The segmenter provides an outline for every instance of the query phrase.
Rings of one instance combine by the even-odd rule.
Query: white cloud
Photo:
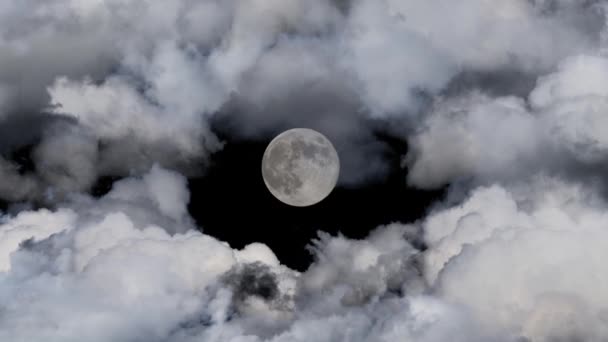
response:
[[[608,76],[608,63],[605,57],[581,55],[564,60],[555,72],[539,78],[529,97],[529,106],[525,99],[514,97],[491,98],[474,92],[457,98],[439,99],[425,120],[420,130],[410,137],[411,150],[405,162],[410,166],[409,180],[412,184],[426,188],[440,186],[455,180],[472,179],[483,182],[515,179],[519,177],[533,175],[538,172],[557,173],[569,176],[578,169],[597,168],[608,159],[608,141],[604,133],[608,124],[606,113],[608,106],[605,80]],[[598,171],[590,170],[590,174],[595,175]]]
[[[506,189],[500,187],[480,188],[461,206],[431,215],[424,223],[430,249],[425,255],[431,282],[435,284],[439,296],[450,302],[458,303],[470,309],[483,325],[523,335],[532,340],[547,341],[558,339],[602,340],[606,335],[605,314],[608,309],[608,299],[602,286],[608,279],[608,272],[604,272],[602,265],[607,248],[605,201],[591,194],[589,187],[564,183],[560,180],[538,178],[535,182]]]
[[[11,137],[0,158],[0,199],[16,202],[31,199],[54,208],[25,210],[0,218],[0,340],[21,341],[428,341],[603,340],[607,335],[606,254],[606,204],[595,184],[605,185],[608,62],[602,53],[606,6],[594,2],[523,0],[336,1],[314,0],[190,1],[112,0],[0,1],[0,127]],[[209,125],[218,112],[237,123],[226,134],[260,137],[289,126],[310,126],[329,133],[346,157],[344,165],[365,170],[347,177],[352,183],[382,169],[382,147],[373,136],[382,126],[407,138],[411,149],[405,161],[411,185],[428,188],[463,182],[456,201],[437,208],[419,222],[381,226],[362,241],[323,234],[313,247],[316,260],[304,274],[287,269],[266,245],[255,243],[238,250],[199,231],[187,211],[189,196],[185,177],[163,166],[187,173],[223,146]],[[131,176],[118,182],[100,199],[85,193],[103,175]],[[480,83],[464,84],[458,75],[488,76],[494,86],[507,88],[503,97],[493,97]],[[504,70],[538,82],[529,89],[510,89]],[[32,169],[22,169],[11,160],[11,152],[31,147]],[[409,240],[423,236],[427,249],[420,250]]]
[[[460,72],[492,72],[508,69],[532,75],[549,70],[567,56],[588,52],[598,44],[602,27],[602,7],[578,5],[562,1],[553,11],[547,2],[466,0],[457,4],[447,0],[417,1],[324,0],[174,1],[169,4],[135,0],[84,1],[66,0],[51,1],[29,0],[0,7],[0,82],[3,86],[2,117],[27,116],[55,105],[31,131],[39,132],[54,124],[58,114],[75,118],[104,148],[91,150],[92,156],[84,156],[85,149],[80,150],[81,159],[97,160],[95,169],[79,175],[76,183],[55,175],[41,175],[39,195],[49,186],[63,191],[84,190],[97,176],[141,174],[156,162],[192,175],[194,165],[222,147],[208,121],[219,112],[236,122],[228,135],[262,137],[288,127],[305,126],[325,131],[342,146],[348,163],[361,170],[343,178],[346,183],[361,182],[385,171],[382,158],[378,156],[371,128],[367,126],[369,115],[375,120],[407,122],[408,128],[417,129],[426,111],[429,98],[443,91]],[[21,145],[36,144],[33,132],[15,140]],[[73,169],[66,161],[56,157],[52,162],[59,169]]]

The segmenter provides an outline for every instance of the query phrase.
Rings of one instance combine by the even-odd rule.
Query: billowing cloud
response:
[[[144,0],[25,0],[0,3],[0,199],[13,207],[0,217],[0,340],[13,341],[387,341],[605,341],[608,312],[606,257],[606,184],[604,174],[607,163],[608,63],[605,53],[606,4],[602,1],[546,0],[381,0],[249,0],[159,1]],[[417,222],[397,222],[380,227],[361,240],[321,233],[310,249],[316,259],[305,273],[288,269],[264,244],[255,243],[238,250],[204,232],[189,215],[187,178],[224,146],[220,138],[268,139],[278,131],[296,126],[314,128],[326,134],[341,152],[344,183],[352,186],[384,174],[386,146],[376,133],[400,137],[410,144],[404,161],[410,185],[422,188],[451,187],[450,196]],[[122,177],[105,196],[94,198],[87,192],[103,176]]]
[[[504,330],[511,334],[520,334],[533,341],[575,340],[603,340],[606,336],[606,315],[608,302],[601,285],[608,276],[601,266],[606,248],[605,212],[606,202],[592,194],[588,186],[568,184],[556,179],[538,178],[531,184],[520,184],[508,189],[498,186],[479,188],[461,205],[431,215],[424,223],[425,234],[429,249],[425,254],[426,276],[442,298],[468,307],[484,326]]]
[[[420,1],[268,1],[178,1],[167,4],[136,0],[84,1],[62,0],[50,1],[32,0],[0,7],[0,88],[1,118],[36,117],[30,129],[12,142],[16,148],[38,143],[47,128],[57,132],[54,122],[67,116],[101,147],[81,150],[82,159],[97,160],[93,169],[77,176],[78,182],[61,181],[62,175],[26,175],[38,178],[39,190],[22,194],[21,199],[38,197],[50,187],[66,192],[87,190],[98,176],[140,174],[156,163],[190,174],[222,145],[211,128],[210,119],[217,117],[228,123],[221,133],[229,137],[266,138],[282,129],[303,126],[321,130],[340,146],[347,169],[341,182],[354,184],[383,175],[382,143],[377,140],[371,120],[400,123],[403,137],[418,127],[430,100],[462,72],[490,72],[508,69],[532,76],[548,71],[567,56],[591,51],[601,39],[603,13],[601,3],[577,4],[566,1],[501,1],[469,0],[457,5],[444,0]],[[5,119],[0,126],[15,125],[15,119]],[[36,172],[46,168],[35,158]],[[56,165],[56,169],[70,169],[70,165]],[[62,125],[68,133],[74,129]]]
[[[538,172],[557,173],[567,177],[598,176],[602,165],[607,162],[608,151],[605,137],[607,100],[604,80],[608,75],[608,58],[595,55],[577,55],[564,60],[555,72],[539,78],[528,99],[511,96],[494,98],[476,91],[458,97],[438,100],[418,131],[410,137],[411,149],[404,163],[410,167],[409,182],[422,187],[435,187],[457,180],[492,181],[514,179],[523,176],[529,176]]]
[[[317,259],[304,274],[283,267],[267,247],[255,243],[239,251],[194,229],[185,211],[188,196],[181,176],[157,167],[141,178],[119,181],[109,194],[99,199],[76,197],[55,210],[24,211],[15,216],[2,218],[0,239],[3,249],[0,295],[3,299],[0,337],[16,341],[40,339],[63,341],[86,337],[94,341],[146,339],[180,341],[208,340],[213,341],[391,341],[403,339],[421,341],[530,340],[551,341],[557,339],[601,340],[605,335],[605,315],[608,305],[602,285],[608,278],[602,267],[608,240],[604,227],[606,202],[600,197],[591,195],[586,187],[548,178],[536,178],[532,185],[494,186],[476,189],[464,203],[434,211],[428,218],[414,225],[394,224],[379,228],[362,241],[322,235],[313,250]],[[419,251],[408,241],[422,232],[428,249]]]
[[[99,199],[76,197],[57,210],[24,211],[13,217],[4,217],[0,228],[3,251],[3,272],[0,278],[0,295],[3,299],[2,337],[16,341],[36,339],[63,340],[87,338],[93,341],[145,339],[186,341],[201,338],[208,340],[327,340],[332,339],[369,340],[361,335],[370,328],[378,340],[422,333],[431,342],[457,329],[465,319],[456,317],[455,307],[424,295],[420,274],[413,261],[418,253],[403,237],[412,227],[396,225],[381,228],[364,241],[326,236],[316,245],[318,260],[308,272],[301,274],[281,266],[268,248],[255,243],[241,250],[233,250],[228,245],[193,229],[183,211],[187,202],[184,180],[175,173],[156,168],[140,179],[128,179],[117,183],[109,194]],[[381,324],[375,323],[386,314],[388,309],[396,316]],[[406,284],[416,284],[417,290],[405,289]],[[401,291],[406,291],[408,297],[400,298]],[[402,327],[400,318],[410,323]],[[428,323],[435,328],[427,330]]]

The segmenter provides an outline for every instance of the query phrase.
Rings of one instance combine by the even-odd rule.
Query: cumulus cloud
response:
[[[434,109],[428,116],[420,131],[410,137],[410,150],[404,161],[409,167],[408,179],[411,183],[424,188],[438,187],[452,181],[472,178],[479,179],[486,177],[497,179],[518,176],[545,161],[536,158],[542,147],[547,135],[535,116],[528,111],[524,100],[516,97],[491,98],[479,93],[473,94],[437,102]]]
[[[605,54],[606,5],[601,1],[545,0],[449,0],[255,1],[27,0],[0,4],[0,200],[26,205],[0,217],[0,339],[10,341],[429,341],[515,341],[606,340],[608,273],[602,263],[607,249],[605,184],[608,60]],[[316,261],[302,274],[286,268],[266,245],[255,243],[238,250],[203,233],[187,212],[189,195],[185,178],[224,145],[218,137],[263,139],[292,126],[307,126],[325,133],[339,148],[345,172],[341,181],[352,185],[383,174],[385,145],[375,137],[378,131],[406,138],[410,149],[404,160],[410,185],[428,189],[452,184],[454,196],[419,221],[381,226],[361,240],[321,233],[310,249]],[[96,199],[87,193],[100,176],[123,176],[106,195]]]
[[[404,162],[409,168],[409,182],[418,186],[428,188],[444,185],[452,181],[473,179],[483,182],[511,180],[541,172],[577,178],[584,176],[588,179],[597,178],[606,162],[605,116],[607,100],[604,80],[608,73],[606,56],[598,55],[577,55],[565,59],[554,72],[538,78],[536,86],[530,93],[528,99],[512,96],[495,98],[476,91],[455,97],[438,99],[420,129],[409,137],[411,148]]]
[[[429,249],[425,256],[426,276],[441,298],[467,306],[487,326],[509,330],[534,341],[573,340],[603,340],[606,336],[606,315],[608,302],[601,285],[608,274],[602,271],[601,261],[606,247],[605,213],[606,203],[586,186],[568,184],[560,180],[540,178],[531,184],[513,186],[509,189],[499,186],[486,187],[475,190],[471,197],[459,206],[435,213],[424,221],[425,234]]]
[[[456,317],[455,307],[423,295],[420,274],[412,262],[417,253],[404,237],[413,227],[397,225],[381,228],[364,241],[325,236],[316,244],[318,260],[308,272],[300,274],[279,264],[271,251],[263,245],[253,244],[241,250],[232,250],[230,246],[189,227],[180,210],[185,210],[187,199],[172,201],[174,207],[168,208],[159,202],[155,184],[163,184],[166,195],[185,193],[183,177],[157,167],[142,178],[119,181],[109,194],[99,199],[75,198],[56,210],[25,211],[15,216],[5,216],[0,227],[3,250],[0,296],[4,299],[0,336],[15,341],[42,339],[62,341],[86,338],[94,341],[144,339],[185,341],[200,339],[215,341],[226,340],[327,340],[335,338],[364,341],[363,332],[372,329],[373,338],[379,340],[422,333],[426,340],[434,341],[457,329],[466,320]],[[400,297],[401,288],[417,282],[418,291],[406,290],[410,297]],[[378,323],[389,312],[395,313],[390,320]],[[410,323],[402,327],[400,318]],[[478,334],[471,329],[471,337]]]
[[[52,118],[68,116],[103,148],[89,150],[92,155],[84,158],[99,161],[76,182],[58,181],[59,176],[41,175],[39,194],[51,186],[63,191],[84,190],[97,176],[121,176],[144,172],[155,162],[188,174],[222,146],[211,126],[210,119],[218,116],[229,123],[222,133],[229,137],[267,138],[285,128],[304,126],[321,130],[339,145],[348,168],[341,182],[355,184],[380,175],[386,170],[381,153],[384,146],[376,139],[370,120],[405,122],[403,136],[419,126],[419,119],[427,112],[428,100],[445,88],[461,72],[490,72],[506,68],[533,76],[551,69],[566,56],[591,50],[600,41],[604,21],[601,3],[578,4],[567,1],[501,1],[469,0],[457,5],[444,0],[420,1],[300,1],[177,1],[170,4],[129,0],[91,1],[46,1],[32,0],[0,7],[1,30],[0,99],[1,118],[30,117],[44,113],[30,131],[35,139],[16,139],[20,147],[37,143]],[[0,125],[9,127],[15,121],[5,120]]]
[[[537,177],[532,184],[477,188],[465,202],[436,210],[416,225],[393,224],[379,228],[362,241],[322,234],[313,249],[316,260],[306,272],[299,273],[282,266],[267,247],[255,243],[239,251],[194,229],[185,213],[187,194],[182,176],[156,167],[143,177],[119,181],[109,194],[99,199],[77,196],[53,211],[40,209],[2,218],[0,241],[3,247],[0,295],[3,299],[0,336],[8,340],[21,341],[39,339],[66,341],[85,337],[94,341],[145,339],[179,341],[207,340],[212,341],[392,341],[396,340],[435,341],[531,340],[550,341],[565,339],[601,340],[605,335],[607,304],[602,285],[608,276],[602,265],[608,239],[604,228],[606,201],[583,186],[552,178]],[[423,233],[428,250],[414,248],[410,239]],[[172,206],[163,204],[164,193]],[[165,190],[159,198],[158,184]]]
[[[129,340],[140,338],[159,339],[166,338],[183,323],[195,316],[205,317],[206,306],[213,298],[212,292],[205,290],[240,261],[247,264],[272,260],[272,253],[255,246],[246,247],[241,258],[240,251],[232,250],[229,246],[193,229],[186,213],[187,192],[183,178],[176,174],[157,168],[142,178],[119,181],[108,195],[98,200],[78,198],[75,202],[52,212],[47,210],[25,211],[13,217],[4,217],[1,226],[3,251],[1,283],[5,317],[1,321],[3,338],[17,341],[34,339],[67,340],[86,338],[97,341],[110,339]]]

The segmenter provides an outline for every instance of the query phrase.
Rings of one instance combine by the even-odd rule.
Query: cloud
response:
[[[608,64],[605,54],[605,5],[600,1],[542,0],[387,1],[261,0],[245,1],[29,0],[0,3],[0,197],[16,208],[0,217],[0,339],[10,341],[201,341],[540,341],[605,339],[608,302],[605,293],[606,207],[606,119]],[[321,233],[310,249],[316,259],[307,271],[300,273],[286,268],[266,245],[255,243],[238,250],[204,233],[205,227],[197,227],[187,211],[189,196],[186,179],[224,145],[221,139],[268,139],[278,131],[296,126],[312,127],[328,135],[341,153],[344,183],[352,186],[386,173],[385,146],[376,136],[390,133],[408,141],[409,151],[404,160],[410,185],[423,188],[451,186],[451,195],[417,222],[387,224],[360,240]],[[106,195],[96,199],[87,193],[100,176],[123,176]]]
[[[512,96],[492,97],[476,91],[455,97],[437,100],[420,129],[409,138],[411,149],[404,162],[409,168],[409,183],[425,188],[433,188],[453,181],[474,179],[483,182],[510,180],[533,175],[539,172],[559,174],[564,177],[590,180],[598,177],[601,168],[606,162],[606,143],[603,131],[606,124],[604,117],[607,101],[603,78],[608,75],[607,58],[596,55],[578,55],[563,60],[555,72],[538,78],[536,86],[527,99]]]
[[[0,290],[4,302],[1,337],[15,341],[33,339],[67,340],[86,337],[94,341],[111,339],[130,340],[137,338],[160,339],[167,336],[184,320],[193,315],[202,314],[211,298],[205,289],[236,264],[239,252],[231,249],[226,245],[193,229],[185,210],[187,194],[183,177],[161,169],[154,169],[142,179],[132,179],[117,183],[112,192],[99,200],[79,198],[75,204],[52,212],[47,210],[23,212],[14,217],[4,217],[2,225],[3,267]],[[253,263],[259,247],[248,247],[246,260]],[[173,201],[170,194],[175,195],[182,200]],[[169,223],[164,228],[155,224],[164,222]],[[262,252],[260,260],[268,260]]]
[[[510,330],[531,340],[548,341],[565,339],[600,340],[606,337],[605,318],[608,302],[600,285],[608,275],[602,271],[601,263],[605,249],[605,201],[593,194],[587,186],[569,184],[557,179],[538,178],[531,184],[520,184],[506,189],[498,186],[477,189],[462,205],[432,214],[425,222],[425,234],[429,249],[425,256],[427,276],[437,290],[437,294],[449,301],[467,306],[484,326]]]
[[[461,203],[436,209],[425,220],[409,225],[396,223],[378,228],[362,241],[322,233],[312,249],[317,258],[308,270],[300,274],[281,265],[266,245],[252,244],[239,251],[196,230],[185,210],[188,198],[183,176],[157,167],[142,177],[122,180],[105,196],[96,200],[83,194],[72,198],[53,211],[42,209],[22,212],[2,219],[0,239],[3,249],[0,295],[3,299],[0,337],[16,341],[36,339],[63,340],[86,338],[96,341],[145,339],[179,341],[209,340],[250,341],[390,341],[394,340],[441,341],[447,338],[459,341],[512,340],[601,339],[605,334],[605,313],[608,308],[602,285],[608,273],[601,271],[605,249],[605,200],[583,185],[569,183],[557,178],[535,177],[532,182],[480,187]],[[418,250],[411,242],[422,234],[428,249]]]
[[[598,163],[606,160],[607,141],[601,131],[607,124],[604,113],[607,106],[608,93],[606,93],[603,77],[608,76],[608,59],[602,56],[585,55],[571,57],[562,62],[557,72],[546,76],[539,79],[537,87],[530,95],[530,101],[533,108],[543,113],[547,120],[551,120],[551,131],[574,157],[586,163]]]
[[[479,93],[437,102],[434,109],[428,116],[420,131],[410,137],[411,148],[405,161],[409,167],[408,179],[410,183],[425,188],[437,187],[454,180],[474,178],[481,180],[485,178],[500,179],[519,176],[533,169],[538,170],[538,163],[543,163],[545,159],[538,160],[537,156],[544,146],[546,133],[536,117],[527,110],[524,100],[515,97],[491,98]]]
[[[382,299],[391,291],[398,291],[409,273],[412,280],[420,277],[408,263],[416,252],[402,236],[409,227],[395,225],[379,229],[366,242],[326,236],[317,244],[319,258],[310,271],[300,274],[281,266],[268,248],[255,243],[240,251],[193,229],[176,229],[182,219],[156,201],[158,194],[148,184],[164,184],[168,194],[184,192],[185,188],[180,175],[156,168],[142,178],[119,181],[108,195],[97,200],[79,198],[57,210],[25,211],[13,217],[4,217],[0,230],[4,256],[4,271],[0,276],[0,295],[3,299],[3,317],[0,321],[0,337],[16,341],[36,339],[67,340],[86,338],[93,341],[146,339],[183,341],[199,339],[212,340],[324,340],[335,337],[363,341],[364,332],[370,328],[375,339],[412,335],[429,324],[436,328],[422,333],[431,342],[460,327],[451,322],[454,308],[433,298],[413,294],[411,300],[395,295]],[[374,323],[386,314],[388,310],[398,316],[381,324]],[[173,225],[158,226],[159,214]],[[403,328],[397,318],[406,319],[410,324]],[[175,205],[183,208],[187,202],[179,200]],[[145,209],[150,215],[136,215]]]
[[[278,1],[260,0],[248,2],[207,0],[200,2],[182,0],[167,4],[133,0],[87,1],[64,0],[55,2],[32,0],[0,7],[1,30],[0,99],[3,119],[0,126],[11,127],[15,117],[31,117],[34,123],[13,148],[37,144],[47,129],[58,131],[52,120],[70,116],[72,125],[81,126],[92,140],[97,140],[101,148],[89,148],[91,155],[80,159],[97,160],[93,168],[74,181],[58,180],[59,176],[40,175],[40,193],[51,187],[63,192],[86,190],[97,177],[141,174],[156,162],[190,175],[223,145],[213,130],[211,120],[235,123],[221,126],[224,137],[266,139],[281,130],[300,126],[321,130],[340,146],[346,165],[354,165],[341,181],[351,185],[383,176],[387,164],[381,155],[385,146],[374,135],[379,128],[369,122],[379,120],[386,126],[398,122],[404,138],[417,129],[428,108],[429,101],[463,72],[487,72],[510,69],[529,76],[548,71],[566,56],[592,51],[602,37],[603,8],[600,3],[576,4],[571,2],[467,0],[457,5],[441,0],[435,0],[421,4],[417,1]],[[36,171],[45,169],[35,157]],[[55,165],[60,170],[74,167]],[[66,133],[74,130],[65,125]]]

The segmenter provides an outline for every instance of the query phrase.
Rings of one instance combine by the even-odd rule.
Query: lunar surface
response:
[[[266,186],[275,197],[286,204],[300,207],[313,205],[321,201],[329,195],[335,186],[339,176],[340,166],[338,154],[329,140],[320,133],[310,129],[297,128],[283,132],[271,141],[264,154],[262,162],[262,173]]]

